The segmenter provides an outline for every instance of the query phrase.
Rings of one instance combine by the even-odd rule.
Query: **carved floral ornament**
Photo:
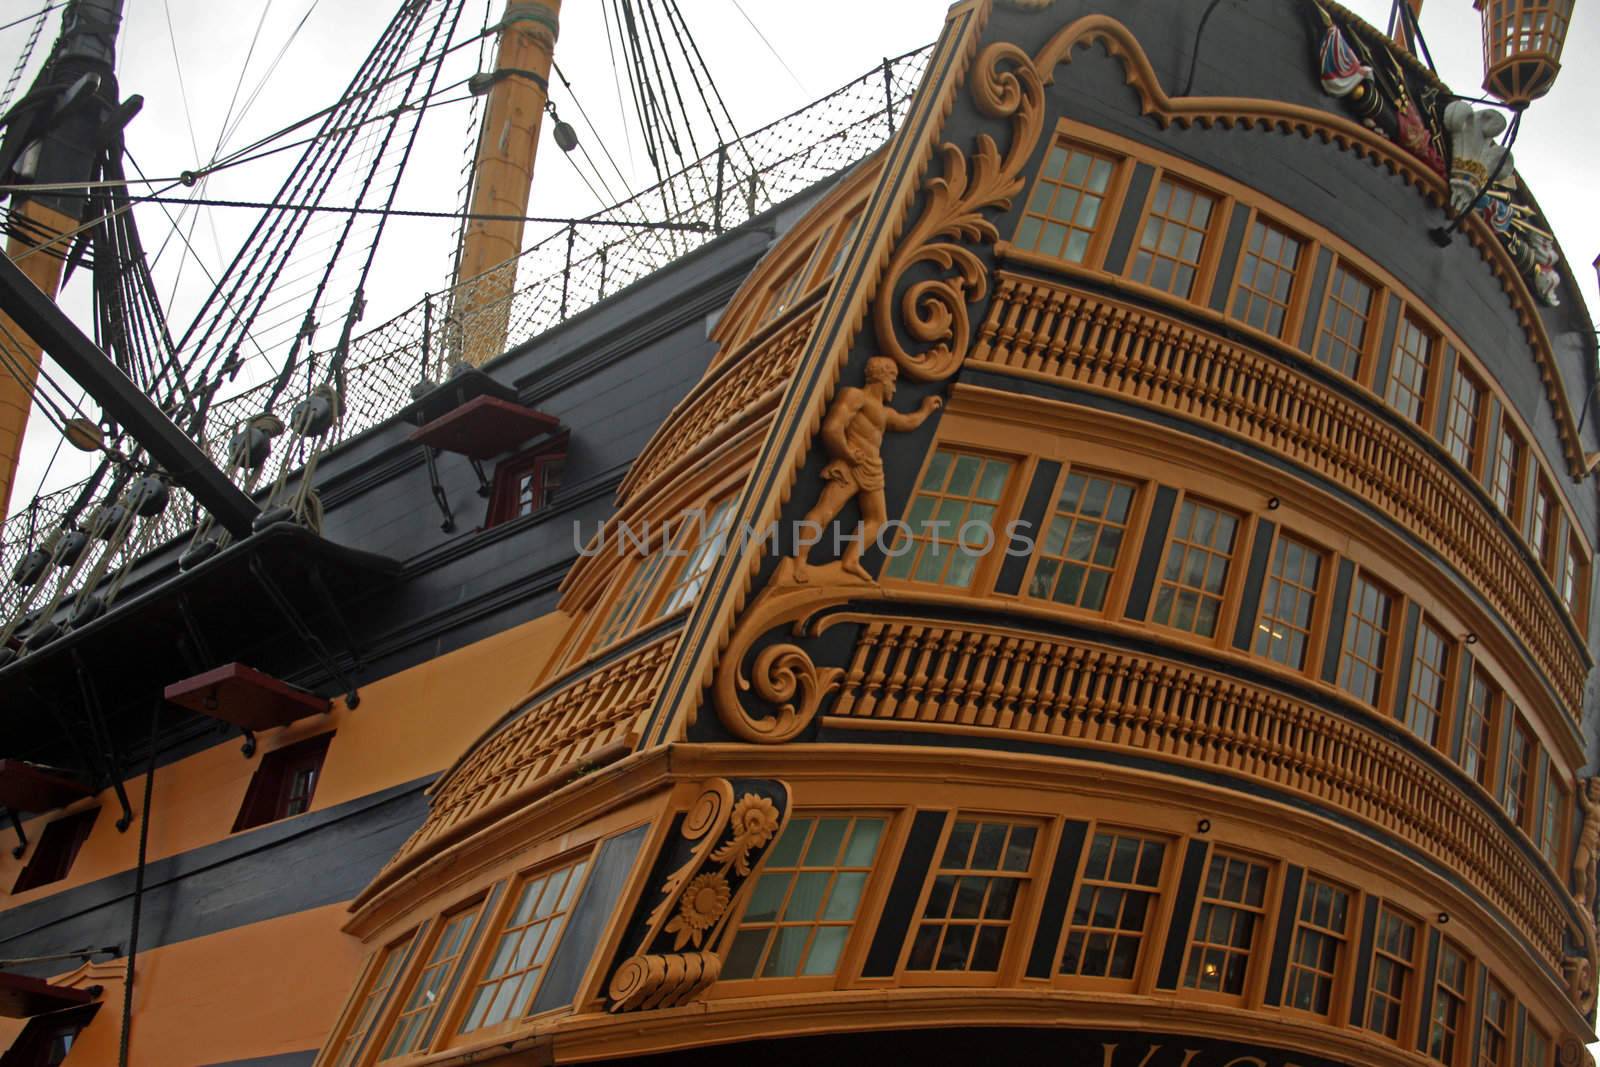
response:
[[[672,868],[658,891],[659,898],[645,920],[646,932],[632,953],[617,966],[607,988],[611,1012],[670,1007],[690,1002],[717,980],[722,966],[721,941],[739,896],[786,822],[790,793],[784,782],[733,782],[718,777],[702,784],[700,795],[682,819],[676,851],[668,844],[662,861]]]

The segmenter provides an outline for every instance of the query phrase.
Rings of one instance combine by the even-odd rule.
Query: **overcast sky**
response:
[[[378,0],[270,0],[265,7],[212,0],[127,0],[118,64],[122,91],[143,95],[146,107],[128,129],[129,150],[149,177],[176,175],[214,157],[220,139],[224,151],[250,142],[335,101],[395,8]],[[938,34],[946,5],[938,0],[811,0],[803,4],[758,0],[679,0],[740,130],[749,131],[805,104],[891,57],[925,44]],[[1584,59],[1600,50],[1600,13],[1581,3],[1567,48],[1569,63],[1552,94],[1529,111],[1516,150],[1517,164],[1546,210],[1593,308],[1600,306],[1590,263],[1600,248],[1600,215],[1591,206],[1594,177],[1600,170],[1592,103],[1600,98],[1600,68]],[[602,142],[636,191],[655,180],[637,140],[623,123],[600,5],[591,0],[568,0],[556,57],[573,87],[553,86],[552,99],[618,188],[622,183],[606,161]],[[252,226],[255,212],[228,208],[200,208],[196,219],[169,207],[189,234],[195,258],[187,257],[182,241],[170,240],[169,215],[154,204],[136,209],[147,250],[168,246],[154,267],[158,285],[179,330]],[[373,305],[364,323],[378,323],[446,283],[454,224],[446,220],[395,220],[368,290]],[[465,101],[432,110],[395,203],[402,208],[455,211],[460,168],[471,134]],[[1480,23],[1468,0],[1431,0],[1421,19],[1443,77],[1460,91],[1474,94],[1481,79]],[[547,122],[529,213],[562,217],[584,216],[605,205],[580,179],[575,162],[550,144]],[[57,447],[57,435],[35,414],[11,508],[21,509],[41,485],[47,490],[69,484],[87,472],[89,458]],[[294,152],[219,173],[204,191],[213,198],[269,199]],[[11,70],[27,39],[27,24],[0,31],[0,78]],[[1347,5],[1377,24],[1386,21],[1390,0],[1346,0]],[[84,322],[87,278],[78,278],[63,301]],[[24,15],[43,0],[4,0],[2,23]],[[481,25],[486,1],[498,11],[503,0],[466,0],[465,23]],[[47,53],[60,17],[53,13],[27,78]],[[447,77],[463,77],[476,65],[473,50],[464,50]],[[579,103],[600,132],[595,138],[582,119]],[[246,369],[246,379],[265,373],[260,361]],[[549,230],[530,225],[529,242]],[[234,133],[221,136],[229,112]]]

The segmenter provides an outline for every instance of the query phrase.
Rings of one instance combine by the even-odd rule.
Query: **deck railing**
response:
[[[505,272],[515,275],[507,300],[473,307],[471,314],[457,314],[455,308],[472,304],[461,289],[430,294],[394,318],[350,340],[342,377],[343,412],[332,443],[348,440],[389,419],[411,400],[411,388],[425,377],[437,381],[479,336],[506,327],[506,350],[522,344],[869,155],[887,141],[904,117],[931,53],[931,45],[891,59],[813,103],[729,144],[721,145],[657,185],[583,222],[572,223],[534,244],[516,258],[468,284],[503,287]],[[0,536],[0,611],[10,614],[23,592],[8,580],[18,560],[70,517],[86,487],[82,482],[41,496],[6,520]],[[218,402],[207,415],[206,446],[219,465],[226,467],[226,445],[238,424],[266,409],[272,383],[265,383]],[[140,538],[141,546],[163,543],[193,527],[199,516],[189,495],[178,490],[158,529]],[[323,376],[333,353],[318,353],[270,407],[282,419]],[[277,461],[296,469],[301,461],[280,439]],[[618,226],[617,222],[669,222],[674,227]]]

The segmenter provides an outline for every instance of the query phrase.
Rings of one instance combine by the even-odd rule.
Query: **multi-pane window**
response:
[[[1340,687],[1369,704],[1376,705],[1380,694],[1387,655],[1395,600],[1390,593],[1363,574],[1358,573],[1352,587],[1338,676]]]
[[[471,941],[471,937],[484,903],[479,902],[444,919],[429,956],[414,984],[378,1059],[385,1060],[415,1052],[423,1047],[431,1035],[432,1024],[440,1004],[448,1000],[458,969]]]
[[[1587,570],[1583,560],[1581,546],[1577,536],[1572,536],[1569,540],[1562,564],[1561,594],[1564,603],[1570,612],[1576,615],[1580,612],[1580,595],[1587,581]]]
[[[1562,866],[1561,857],[1568,800],[1567,788],[1558,780],[1559,768],[1546,757],[1546,780],[1540,821],[1539,842],[1541,851],[1553,866],[1560,870]]]
[[[1100,155],[1072,145],[1057,143],[1050,150],[1028,201],[1015,241],[1016,247],[1079,264],[1085,262],[1097,228],[1115,169],[1114,162]]]
[[[806,284],[813,274],[816,266],[828,242],[829,232],[825,232],[807,252],[804,261],[796,264],[795,269],[775,285],[764,321],[772,321],[790,309],[806,291]]]
[[[1129,832],[1100,830],[1093,839],[1084,868],[1060,966],[1060,974],[1123,980],[1133,980],[1155,909],[1167,850],[1165,842]]]
[[[1375,288],[1341,261],[1334,268],[1317,340],[1315,355],[1318,361],[1353,379],[1361,373],[1361,362],[1367,347],[1375,299]]]
[[[1323,554],[1287,536],[1278,539],[1272,559],[1254,642],[1256,653],[1296,669],[1305,667],[1309,647],[1317,592],[1323,568]]]
[[[525,1015],[529,1011],[554,949],[559,940],[587,867],[587,860],[580,861],[524,879],[514,893],[499,932],[470,997],[460,1032],[467,1033]]]
[[[1462,1026],[1468,1019],[1467,1003],[1469,994],[1470,965],[1464,951],[1445,938],[1440,945],[1436,979],[1429,1020],[1426,1052],[1429,1057],[1441,1063],[1454,1064]]]
[[[1119,559],[1137,490],[1134,484],[1100,475],[1073,471],[1068,474],[1056,503],[1053,515],[1039,547],[1038,562],[1028,590],[1030,596],[1097,611],[1102,609]]]
[[[1334,989],[1347,949],[1352,897],[1350,891],[1309,874],[1302,890],[1290,956],[1284,1005],[1324,1017],[1330,1014]]]
[[[1166,561],[1156,593],[1153,618],[1157,623],[1205,637],[1214,637],[1218,627],[1228,575],[1238,536],[1240,519],[1227,511],[1190,499],[1184,499],[1169,543]]]
[[[414,931],[400,940],[385,947],[372,970],[372,977],[354,1012],[335,1053],[330,1061],[330,1067],[349,1067],[356,1062],[364,1042],[376,1019],[378,1013],[398,977],[416,931]]]
[[[1497,440],[1492,492],[1496,506],[1509,518],[1516,519],[1520,499],[1521,471],[1523,447],[1515,431],[1509,424],[1502,424]]]
[[[1553,1060],[1553,1046],[1551,1037],[1530,1018],[1524,1027],[1523,1052],[1519,1067],[1551,1067]]]
[[[744,913],[721,976],[725,979],[834,975],[855,920],[886,824],[883,818],[857,817],[798,817],[791,820],[769,854],[765,866]]]
[[[833,247],[833,251],[819,278],[829,277],[838,270],[849,250],[860,228],[864,215],[863,211],[858,210],[846,225]]]
[[[1484,389],[1465,367],[1459,367],[1452,383],[1449,410],[1446,426],[1446,445],[1452,456],[1469,471],[1477,470],[1480,431],[1485,395]]]
[[[640,615],[670,557],[667,547],[664,543],[655,551],[638,561],[597,632],[593,644],[594,649],[604,647],[626,635]]]
[[[659,616],[664,617],[690,604],[699,593],[717,559],[725,549],[734,515],[734,495],[720,501],[707,516],[693,515],[688,520],[690,535],[696,539],[660,608]]]
[[[1548,572],[1552,566],[1556,514],[1554,502],[1549,488],[1542,477],[1537,487],[1530,518],[1529,541],[1541,564]]]
[[[1257,929],[1265,920],[1268,869],[1265,865],[1218,851],[1212,855],[1188,952],[1184,976],[1184,988],[1234,995],[1243,993]]]
[[[948,837],[944,853],[927,892],[921,918],[905,964],[908,971],[989,972],[997,971],[1021,890],[1030,873],[1037,834],[1035,825],[958,817]]]
[[[485,524],[491,527],[510,520],[542,511],[552,503],[560,487],[565,459],[564,453],[545,449],[506,460],[495,469],[492,497]]]
[[[1281,336],[1285,327],[1303,247],[1301,241],[1273,225],[1258,218],[1254,221],[1241,263],[1239,281],[1233,305],[1233,317],[1275,336]]]
[[[1417,631],[1409,687],[1403,712],[1403,720],[1412,733],[1432,746],[1441,741],[1440,725],[1446,708],[1450,654],[1449,640],[1430,618],[1422,616]]]
[[[1404,1009],[1416,965],[1415,958],[1419,936],[1416,922],[1398,913],[1385,903],[1378,912],[1373,949],[1370,984],[1363,1016],[1365,1028],[1394,1039],[1399,1039]]]
[[[1463,770],[1474,780],[1488,789],[1491,779],[1494,729],[1497,719],[1501,697],[1496,686],[1480,668],[1473,670],[1464,715],[1460,761]]]
[[[1406,418],[1419,424],[1423,423],[1431,375],[1431,365],[1436,342],[1432,335],[1408,313],[1402,317],[1398,325],[1386,395],[1388,402]]]
[[[1486,977],[1485,982],[1477,1067],[1510,1067],[1510,1055],[1513,1023],[1511,998],[1502,985],[1492,977]]]
[[[932,459],[913,498],[904,528],[890,551],[885,571],[888,577],[966,588],[971,586],[979,561],[995,547],[998,534],[995,518],[1012,468],[1011,461],[940,448]]]
[[[1513,720],[1508,735],[1508,745],[1505,776],[1501,786],[1501,806],[1514,823],[1524,827],[1529,826],[1531,813],[1537,743],[1519,713]]]
[[[1130,272],[1131,279],[1186,299],[1192,295],[1216,202],[1213,196],[1171,178],[1163,178],[1157,186]]]

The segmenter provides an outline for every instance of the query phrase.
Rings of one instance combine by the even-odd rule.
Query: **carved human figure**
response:
[[[1570,955],[1564,958],[1562,966],[1569,996],[1582,1013],[1586,1015],[1594,1007],[1596,992],[1594,969],[1590,959],[1583,955]]]
[[[1596,865],[1600,858],[1600,776],[1584,780],[1582,794],[1584,817],[1573,860],[1572,883],[1574,894],[1583,904],[1583,914],[1592,927],[1596,897]]]
[[[870,576],[859,562],[864,548],[875,540],[887,519],[881,449],[885,431],[905,432],[919,427],[943,402],[937,397],[926,398],[916,412],[902,413],[890,407],[896,388],[898,369],[893,359],[881,356],[868,359],[865,370],[866,387],[847,387],[833,400],[821,428],[821,441],[831,460],[823,470],[824,488],[803,521],[820,530],[832,522],[849,499],[856,499],[862,515],[858,538],[847,546],[840,561],[845,572],[868,581]],[[802,544],[794,558],[794,580],[807,581],[807,559],[812,545]]]

